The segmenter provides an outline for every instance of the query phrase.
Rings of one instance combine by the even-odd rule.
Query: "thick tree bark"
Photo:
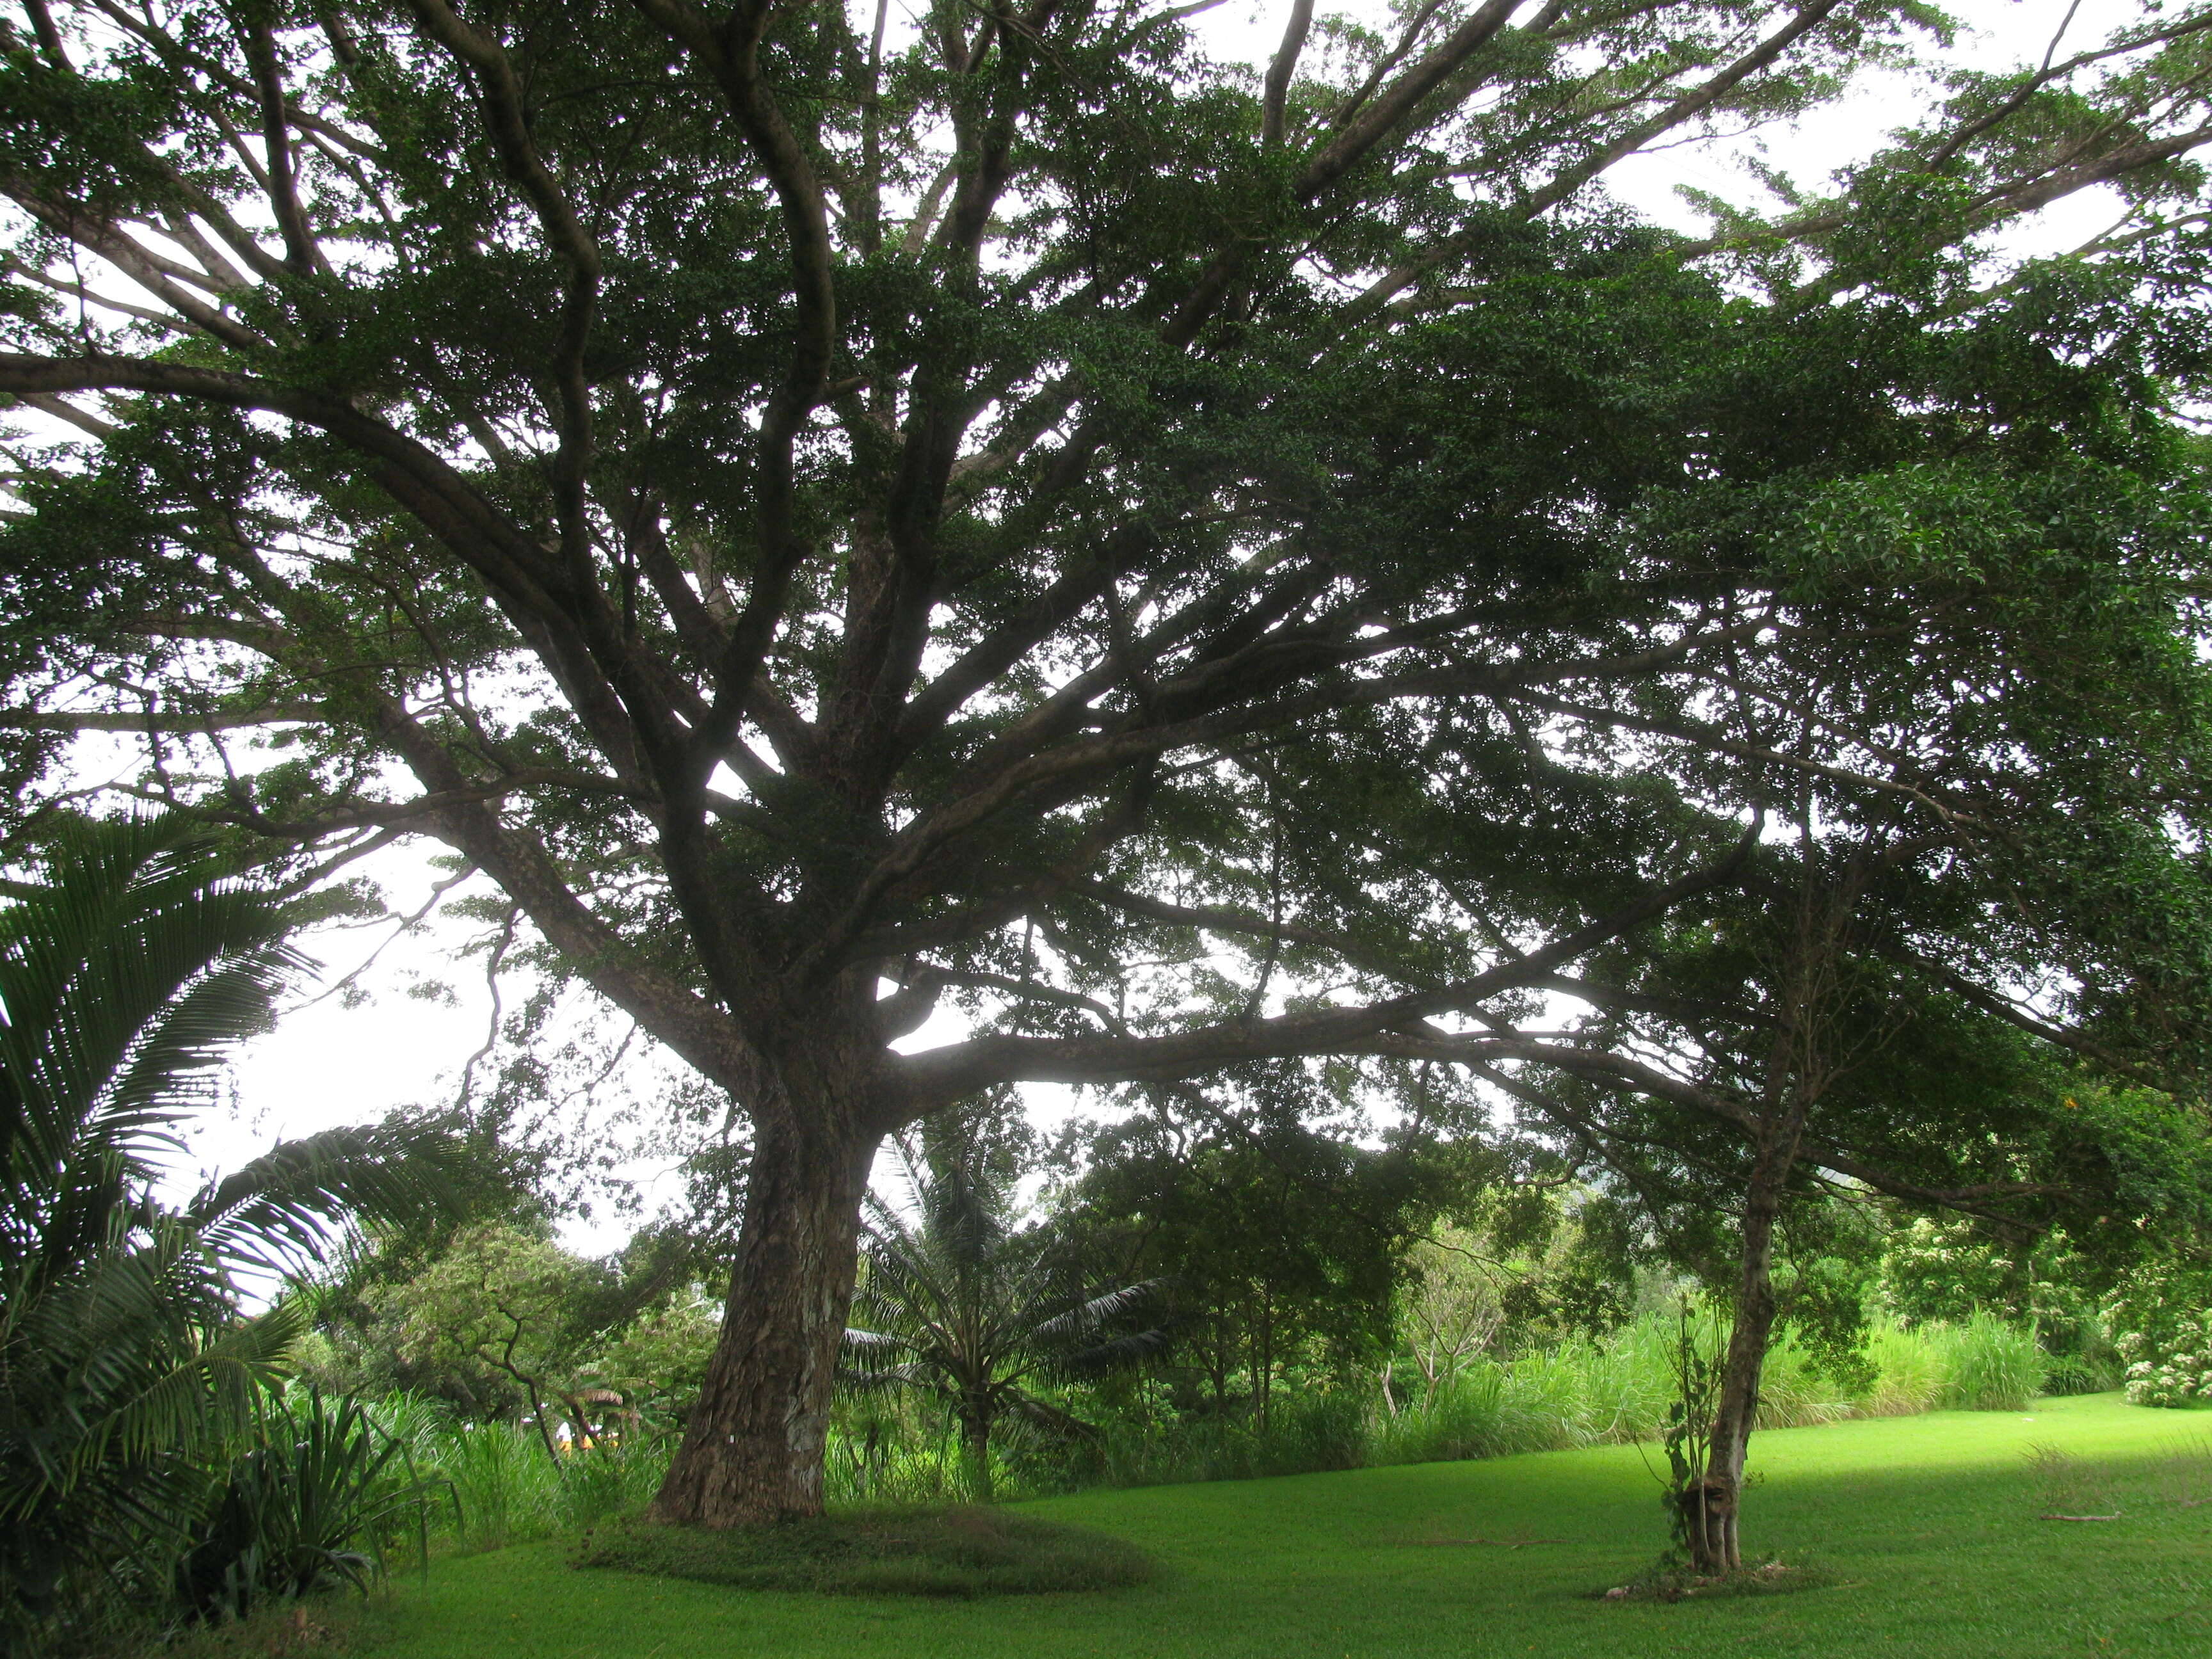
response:
[[[821,1512],[823,1470],[834,1373],[855,1282],[860,1206],[879,1134],[853,1128],[799,1127],[773,1121],[758,1125],[738,1247],[721,1334],[684,1439],[650,1512],[658,1521],[726,1528]]]

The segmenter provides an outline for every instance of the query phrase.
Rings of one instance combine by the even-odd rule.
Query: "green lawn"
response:
[[[1167,1564],[1166,1581],[1139,1590],[952,1603],[744,1592],[567,1566],[562,1547],[542,1545],[447,1562],[398,1589],[378,1659],[716,1659],[723,1656],[1170,1659],[1179,1655],[1333,1659],[1340,1656],[1971,1655],[2212,1655],[2212,1418],[2133,1408],[2110,1395],[2040,1402],[2030,1413],[1948,1413],[1761,1435],[1745,1534],[1753,1550],[1820,1563],[1835,1582],[1789,1595],[1667,1605],[1602,1603],[1586,1596],[1648,1565],[1663,1540],[1656,1485],[1635,1449],[1623,1448],[1253,1481],[1092,1492],[1034,1505],[1034,1510],[1136,1540]],[[2051,1508],[2124,1514],[2117,1522],[2059,1522],[2037,1518]],[[2058,1449],[2072,1463],[2056,1476],[2037,1447]]]

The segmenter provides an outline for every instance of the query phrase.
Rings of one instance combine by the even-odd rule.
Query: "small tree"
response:
[[[529,1419],[550,1459],[560,1461],[556,1425],[564,1424],[574,1444],[595,1445],[611,1405],[634,1418],[646,1400],[692,1396],[715,1334],[712,1312],[679,1283],[687,1263],[658,1241],[648,1241],[629,1259],[590,1260],[562,1246],[544,1224],[507,1220],[467,1226],[405,1278],[335,1289],[323,1321],[331,1337],[331,1380],[353,1388],[400,1387],[439,1395],[472,1418]]]
[[[1085,1428],[1066,1409],[1032,1391],[1039,1382],[1075,1382],[1137,1363],[1164,1346],[1161,1330],[1128,1328],[1154,1285],[1142,1282],[1071,1297],[1038,1232],[1014,1230],[1005,1179],[974,1163],[950,1159],[932,1169],[900,1142],[899,1156],[919,1216],[912,1221],[873,1194],[870,1194],[863,1273],[854,1310],[872,1328],[848,1330],[846,1382],[855,1388],[910,1387],[925,1390],[947,1404],[959,1426],[973,1489],[986,1502],[992,1497],[991,1441],[995,1425],[1012,1413],[1062,1434]]]
[[[1464,1365],[1488,1346],[1504,1324],[1504,1310],[1491,1265],[1479,1257],[1473,1236],[1465,1229],[1444,1228],[1433,1237],[1417,1241],[1407,1255],[1397,1306],[1400,1336],[1422,1381],[1421,1407],[1425,1411]],[[1386,1406],[1395,1411],[1388,1366],[1382,1377]]]

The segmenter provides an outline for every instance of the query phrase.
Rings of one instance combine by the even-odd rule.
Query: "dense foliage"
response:
[[[2212,1279],[2201,1261],[2168,1260],[2148,1264],[2131,1274],[2106,1310],[2116,1348],[2126,1363],[2126,1394],[2132,1403],[2175,1408],[2212,1400]]]
[[[1164,1333],[1146,1327],[1141,1316],[1155,1286],[1145,1281],[1099,1287],[1071,1281],[1036,1232],[1018,1230],[1008,1179],[982,1158],[944,1153],[929,1161],[900,1144],[911,1218],[896,1204],[871,1194],[862,1282],[854,1304],[857,1323],[846,1333],[846,1386],[862,1389],[916,1389],[938,1396],[958,1425],[977,1495],[991,1496],[993,1427],[1006,1419],[1024,1419],[1060,1435],[1091,1433],[1089,1426],[1038,1391],[1041,1386],[1131,1369],[1164,1346]]]
[[[286,942],[291,922],[266,892],[228,878],[201,836],[175,818],[67,826],[51,864],[0,912],[0,1651],[30,1653],[60,1615],[135,1592],[162,1596],[177,1554],[191,1547],[233,1453],[251,1440],[305,1322],[296,1301],[252,1309],[252,1282],[310,1266],[348,1217],[406,1224],[447,1194],[455,1159],[442,1133],[403,1122],[291,1139],[178,1203],[160,1192],[162,1156],[182,1150],[172,1126],[210,1099],[214,1066],[229,1047],[266,1024],[276,994],[305,964]]]
[[[1796,1194],[1834,1177],[2027,1225],[2118,1179],[2130,1123],[2070,1121],[2053,1049],[2153,1086],[2190,1088],[2206,1056],[2204,490],[2202,172],[2212,9],[2118,8],[2100,39],[2005,75],[1938,69],[1918,110],[1830,187],[1770,176],[1771,215],[1714,204],[1702,239],[1644,224],[1605,194],[1607,170],[1635,152],[1810,108],[1866,70],[1941,53],[1942,26],[1910,0],[1456,0],[1331,25],[1301,2],[1263,76],[1208,63],[1176,10],[933,0],[913,18],[753,0],[40,4],[0,41],[0,190],[11,203],[0,390],[21,405],[21,515],[0,530],[0,667],[23,807],[70,788],[69,734],[115,733],[143,763],[126,787],[218,817],[308,878],[403,834],[437,839],[498,890],[497,918],[679,1056],[750,1128],[730,1298],[662,1515],[722,1525],[816,1509],[869,1158],[885,1134],[1003,1084],[1206,1085],[1239,1066],[1292,1061],[1324,1094],[1407,1093],[1422,1067],[1468,1121],[1509,1106],[1710,1257],[1733,1230],[1741,1273],[1713,1462],[1735,1481],[1777,1318],[1772,1238]],[[2104,185],[2125,216],[2069,258],[2008,266],[1989,240],[2024,213]],[[965,1037],[909,1054],[896,1045],[942,1003],[968,1016]]]
[[[310,1346],[306,1368],[323,1386],[373,1398],[398,1391],[442,1402],[462,1421],[516,1421],[533,1425],[548,1455],[558,1459],[560,1445],[669,1428],[694,1399],[714,1335],[713,1311],[689,1276],[690,1261],[647,1236],[617,1259],[595,1262],[559,1245],[544,1222],[478,1221],[455,1231],[422,1262],[372,1258],[316,1296],[319,1337]]]

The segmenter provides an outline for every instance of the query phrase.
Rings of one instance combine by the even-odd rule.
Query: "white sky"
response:
[[[349,1008],[335,995],[297,1007],[240,1054],[232,1071],[233,1106],[190,1127],[192,1161],[201,1170],[231,1167],[276,1139],[341,1124],[375,1121],[397,1104],[452,1099],[460,1067],[483,1041],[488,1008],[480,960],[451,963],[441,952],[473,930],[433,925],[391,941],[360,981],[370,1000]],[[1894,77],[1885,77],[1803,122],[1725,149],[1672,150],[1632,160],[1609,174],[1614,193],[1662,222],[1692,229],[1701,222],[1674,191],[1684,185],[1747,201],[1757,187],[1735,161],[1748,149],[1808,184],[1865,151],[1922,106],[1922,98]],[[1948,10],[1968,26],[1955,58],[1984,69],[2039,59],[2074,0],[1952,0]],[[1262,63],[1278,41],[1288,5],[1231,1],[1194,21],[1216,56]],[[2101,191],[2065,200],[2008,238],[2007,252],[2057,251],[2085,242],[2118,216],[2115,199]],[[388,853],[370,869],[401,913],[420,905],[432,878],[427,848]],[[356,968],[392,930],[328,931],[304,942],[326,969],[322,989]],[[594,1222],[571,1222],[565,1231],[574,1247],[599,1253],[620,1245],[629,1224],[604,1212]],[[925,1048],[965,1035],[957,1017],[944,1012],[900,1047]],[[1039,1088],[1030,1094],[1033,1115],[1048,1123],[1068,1115],[1073,1091]],[[636,1168],[648,1212],[676,1192],[665,1165]],[[451,1006],[409,996],[408,987],[428,979],[450,981],[457,995]],[[2099,0],[2085,0],[2074,27],[2082,38],[2101,33]]]

